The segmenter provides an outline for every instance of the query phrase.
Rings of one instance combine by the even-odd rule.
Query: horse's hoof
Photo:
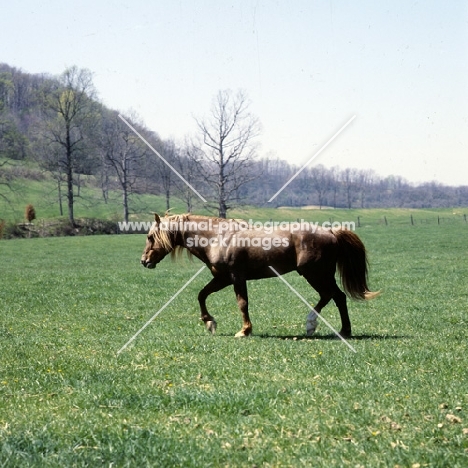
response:
[[[250,334],[251,333],[247,333],[243,330],[240,331],[235,334],[236,339],[237,338],[245,338],[249,336]]]
[[[205,322],[205,324],[207,331],[214,335],[216,331],[217,324],[216,321],[212,320],[213,321],[209,321]]]
[[[316,320],[314,321],[307,321],[306,326],[306,332],[307,336],[312,336],[315,332],[317,328],[317,322]]]

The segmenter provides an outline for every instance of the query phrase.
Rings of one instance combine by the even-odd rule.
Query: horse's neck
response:
[[[184,233],[179,230],[171,232],[171,242],[174,248],[179,247],[186,248],[184,236]]]
[[[212,233],[201,231],[191,231],[190,230],[181,232],[179,230],[175,240],[177,246],[184,248],[188,251],[190,255],[193,255],[205,263],[208,262],[208,258],[206,250],[207,246],[203,244],[203,240],[206,240],[210,238]]]
[[[171,240],[174,247],[174,248],[177,247],[184,248],[190,251],[191,249],[191,244],[188,240],[188,239],[192,239],[195,237],[196,233],[188,231],[180,230],[176,231],[172,233],[173,238]]]

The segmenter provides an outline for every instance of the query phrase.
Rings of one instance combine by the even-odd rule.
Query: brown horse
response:
[[[345,292],[353,299],[371,299],[379,293],[370,292],[367,283],[367,259],[365,247],[357,235],[349,230],[310,229],[309,223],[266,223],[260,227],[242,220],[229,220],[189,214],[160,217],[155,213],[155,221],[147,236],[146,244],[141,260],[143,267],[154,268],[169,252],[173,255],[183,248],[206,264],[214,278],[200,291],[198,298],[202,318],[208,331],[215,333],[217,323],[207,310],[206,300],[209,295],[232,284],[243,319],[243,327],[235,336],[242,337],[252,334],[252,326],[248,311],[247,281],[275,276],[275,271],[281,275],[295,270],[307,280],[320,296],[319,302],[307,317],[307,334],[311,335],[317,326],[315,310],[319,314],[332,298],[339,310],[342,326],[340,334],[345,337],[351,336],[351,324],[349,318],[345,293],[340,290],[334,277],[337,266]]]

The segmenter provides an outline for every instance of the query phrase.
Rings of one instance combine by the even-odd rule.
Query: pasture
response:
[[[209,336],[200,321],[196,294],[211,276],[206,269],[117,357],[117,352],[146,322],[202,265],[185,259],[174,264],[167,257],[154,271],[145,270],[138,262],[145,242],[142,235],[31,239],[0,241],[0,466],[165,466],[336,467],[355,466],[465,467],[468,462],[468,358],[466,332],[468,323],[467,254],[468,227],[461,223],[455,226],[450,224],[364,226],[357,231],[370,253],[370,288],[382,290],[382,296],[367,304],[348,301],[354,336],[350,341],[357,353],[351,351],[322,324],[313,338],[304,338],[307,309],[278,278],[248,283],[254,337],[239,340],[233,337],[242,323],[231,287],[208,298],[208,307],[218,322],[217,335]],[[312,305],[318,296],[297,273],[284,276]],[[330,303],[323,312],[328,321],[339,328],[338,310]]]

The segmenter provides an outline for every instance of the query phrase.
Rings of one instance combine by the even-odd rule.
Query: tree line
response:
[[[101,192],[103,203],[108,203],[110,193],[120,192],[123,219],[128,221],[134,194],[150,193],[164,196],[167,210],[171,207],[171,198],[176,197],[184,202],[189,213],[202,203],[216,215],[226,217],[229,209],[239,204],[264,205],[300,168],[278,158],[258,157],[256,140],[260,133],[260,122],[250,111],[248,97],[244,92],[218,91],[205,118],[195,118],[198,131],[196,135],[187,136],[183,142],[162,139],[156,132],[150,129],[135,115],[122,115],[99,102],[90,71],[76,67],[68,68],[58,77],[25,73],[5,64],[0,64],[0,196],[7,197],[8,187],[7,164],[32,159],[55,180],[60,213],[74,225],[74,202],[79,195],[83,176],[92,176]],[[316,165],[305,169],[271,202],[275,206],[292,206],[315,205],[319,207],[349,208],[386,207],[440,207],[468,205],[468,187],[451,187],[433,182],[414,186],[400,176],[381,177],[373,171]]]

